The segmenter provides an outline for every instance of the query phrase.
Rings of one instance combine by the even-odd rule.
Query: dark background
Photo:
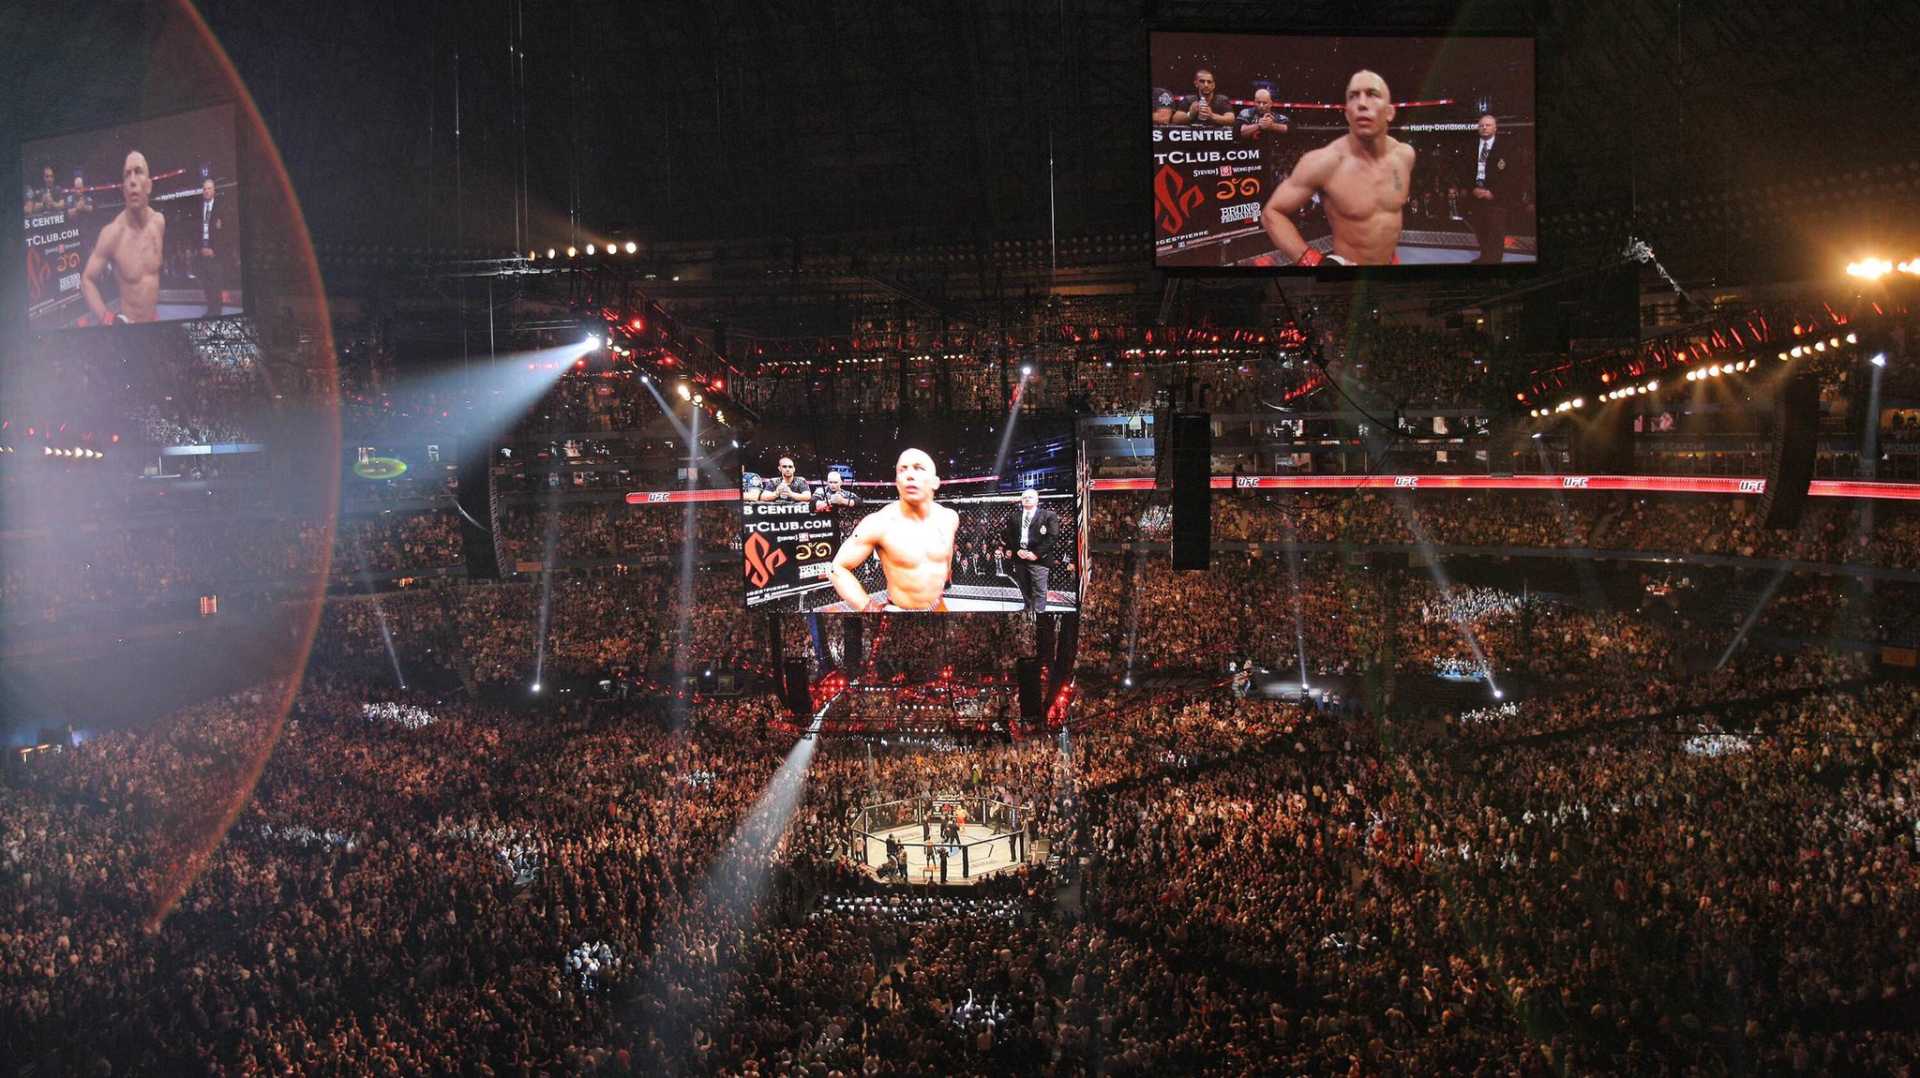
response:
[[[207,0],[201,9],[253,94],[285,159],[317,243],[423,248],[469,245],[500,251],[563,240],[572,224],[646,239],[760,237],[801,259],[808,248],[859,233],[899,244],[1044,238],[1052,211],[1060,235],[1148,231],[1151,208],[1135,167],[1147,144],[1140,99],[1147,79],[1146,26],[1297,32],[1315,30],[1538,32],[1541,142],[1542,249],[1575,261],[1635,230],[1657,241],[1676,273],[1793,273],[1830,264],[1858,238],[1899,226],[1902,214],[1871,222],[1844,219],[1752,236],[1746,222],[1861,197],[1912,199],[1920,82],[1904,77],[1920,21],[1913,4],[1768,1],[1743,5],[1644,1],[1369,5],[1364,28],[1346,3],[964,0],[906,5],[837,1],[800,5],[743,0],[684,5],[589,0],[315,4],[293,0]],[[0,28],[11,90],[0,99],[0,154],[12,157],[21,139],[204,103],[217,90],[146,47],[178,12],[170,2],[7,7]],[[0,160],[0,175],[20,175],[18,161]]]

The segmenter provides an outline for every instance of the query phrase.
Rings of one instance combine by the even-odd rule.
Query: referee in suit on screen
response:
[[[230,245],[226,202],[217,198],[216,183],[211,177],[202,183],[202,199],[194,212],[194,225],[198,239],[193,266],[205,297],[207,318],[220,317],[224,312],[223,282],[227,275],[229,256],[233,253]]]
[[[1469,220],[1478,242],[1479,253],[1473,264],[1496,264],[1504,261],[1504,249],[1509,220],[1529,182],[1525,165],[1510,139],[1499,135],[1497,120],[1492,114],[1484,114],[1475,126],[1477,136],[1472,157],[1473,171],[1470,199],[1467,206]]]
[[[1024,601],[1025,610],[1030,613],[1043,613],[1046,609],[1049,571],[1048,564],[1061,539],[1061,524],[1057,514],[1040,506],[1038,492],[1030,488],[1022,491],[1020,512],[1013,515],[1002,529],[1001,543],[1013,556],[1009,563]]]

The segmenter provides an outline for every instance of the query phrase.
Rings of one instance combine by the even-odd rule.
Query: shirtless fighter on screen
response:
[[[951,575],[951,564],[959,520],[957,511],[937,504],[933,499],[941,483],[932,458],[917,448],[901,452],[896,464],[897,500],[864,518],[843,543],[828,571],[835,590],[851,611],[944,611],[943,593]],[[886,585],[886,594],[869,597],[854,572],[878,551]]]
[[[120,322],[148,322],[156,320],[160,270],[163,257],[166,219],[150,207],[152,184],[148,163],[139,150],[128,153],[123,166],[124,209],[103,227],[80,277],[83,297],[97,324]],[[98,287],[110,263],[119,288],[120,313],[117,318],[109,309]]]
[[[1353,74],[1346,88],[1345,113],[1350,132],[1328,145],[1305,153],[1289,176],[1276,189],[1262,211],[1262,224],[1283,259],[1309,267],[1326,261],[1344,265],[1385,265],[1394,262],[1416,151],[1386,133],[1395,113],[1384,78],[1366,69]],[[1324,256],[1308,245],[1289,216],[1319,193],[1332,228],[1333,252]]]

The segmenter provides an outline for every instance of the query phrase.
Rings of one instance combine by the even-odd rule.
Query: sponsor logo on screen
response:
[[[1589,485],[1589,477],[1583,476],[1564,476],[1562,479],[1562,486],[1566,489],[1587,489]]]
[[[1259,219],[1261,211],[1261,205],[1258,201],[1221,207],[1220,220],[1222,224]]]
[[[753,588],[762,588],[772,581],[777,571],[788,559],[786,554],[778,550],[762,535],[756,532],[749,535],[744,546],[745,575],[748,582]]]
[[[1419,476],[1413,476],[1403,475],[1395,477],[1395,487],[1400,488],[1417,488],[1419,485]]]
[[[1156,219],[1161,229],[1169,235],[1176,235],[1184,228],[1193,210],[1205,202],[1206,196],[1204,189],[1189,185],[1179,172],[1170,165],[1163,164],[1156,175],[1154,187],[1157,212]]]
[[[1738,492],[1745,494],[1764,494],[1766,481],[1762,479],[1741,479],[1738,484]]]

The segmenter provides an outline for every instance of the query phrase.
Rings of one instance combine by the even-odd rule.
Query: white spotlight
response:
[[[583,345],[590,350],[596,350],[601,347],[602,341],[601,337],[595,334],[588,334],[583,341]]]
[[[1870,363],[1878,368],[1884,368],[1887,364],[1887,358],[1885,353],[1878,353],[1870,359]]]
[[[596,244],[589,243],[586,247],[586,254],[590,256],[594,255],[596,252]]]
[[[625,244],[624,249],[627,254],[634,254],[637,250],[637,244],[633,241],[627,241]]]
[[[531,684],[531,691],[536,694],[540,693],[542,689],[541,682],[536,681]]]
[[[1021,375],[1024,377],[1028,377],[1032,375],[1033,371],[1031,365],[1023,365],[1021,368]]]

